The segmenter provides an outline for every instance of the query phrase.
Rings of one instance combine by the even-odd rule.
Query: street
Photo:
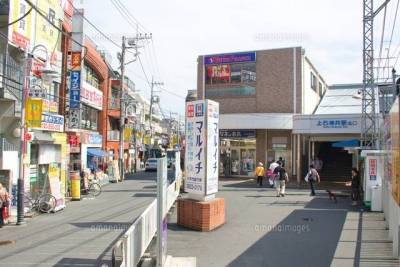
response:
[[[11,226],[0,229],[0,241],[8,240],[16,243],[0,247],[0,266],[103,266],[110,266],[110,255],[113,244],[147,206],[155,196],[155,182],[156,172],[143,172],[135,176],[129,176],[123,183],[104,185],[102,194],[97,198],[68,203],[66,210],[53,214],[44,214],[27,220],[25,226]]]
[[[168,254],[177,257],[196,257],[197,267],[224,266],[236,267],[269,266],[298,266],[317,267],[388,266],[395,267],[399,266],[399,261],[392,256],[392,244],[389,239],[388,233],[382,213],[363,212],[361,207],[352,207],[349,197],[339,197],[337,205],[331,201],[324,190],[317,191],[317,197],[309,197],[309,189],[288,189],[285,197],[277,198],[275,190],[268,188],[259,188],[254,181],[220,181],[218,197],[225,197],[226,207],[226,224],[211,232],[199,232],[183,228],[176,224],[176,211],[169,222],[168,241]]]

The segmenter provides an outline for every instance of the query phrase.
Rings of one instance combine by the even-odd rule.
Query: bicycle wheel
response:
[[[25,212],[30,213],[35,209],[35,202],[29,195],[25,194],[24,194],[23,198],[24,208],[25,208]]]
[[[100,195],[101,193],[101,187],[99,183],[93,183],[89,185],[88,193],[93,196],[96,197]]]
[[[56,200],[54,196],[50,194],[45,194],[40,196],[39,195],[38,204],[38,210],[44,213],[48,213],[53,212],[56,206]]]

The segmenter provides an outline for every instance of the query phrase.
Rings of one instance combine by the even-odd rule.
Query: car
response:
[[[151,158],[147,159],[147,160],[145,164],[145,171],[156,171],[157,169],[157,158]]]

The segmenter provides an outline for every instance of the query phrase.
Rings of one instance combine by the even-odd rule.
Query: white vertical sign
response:
[[[205,173],[206,164],[205,160],[206,146],[206,137],[205,102],[201,100],[187,103],[186,108],[186,141],[185,162],[186,176],[185,191],[190,193],[204,195],[205,193]]]
[[[167,174],[167,160],[165,157],[158,159],[157,164],[157,266],[161,267],[165,264],[167,253],[167,189],[168,185]]]
[[[204,196],[216,193],[218,189],[219,149],[218,151],[219,137],[219,103],[208,100],[200,100],[186,103],[186,143],[185,166],[186,174],[185,191],[190,193]]]
[[[206,189],[206,195],[213,194],[218,191],[218,186],[219,164],[219,103],[210,100],[206,100],[207,110],[207,160]]]

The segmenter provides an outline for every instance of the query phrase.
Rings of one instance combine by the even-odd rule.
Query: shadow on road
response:
[[[298,266],[330,266],[335,254],[336,247],[340,238],[347,213],[347,212],[353,208],[349,208],[349,201],[343,201],[343,204],[335,204],[325,197],[321,196],[315,198],[308,203],[301,201],[290,201],[280,200],[268,205],[287,206],[305,206],[305,209],[296,209],[283,220],[279,223],[275,225],[254,225],[254,231],[266,233],[260,239],[230,263],[228,266],[232,267],[241,266],[294,266],[293,263],[298,263]]]

